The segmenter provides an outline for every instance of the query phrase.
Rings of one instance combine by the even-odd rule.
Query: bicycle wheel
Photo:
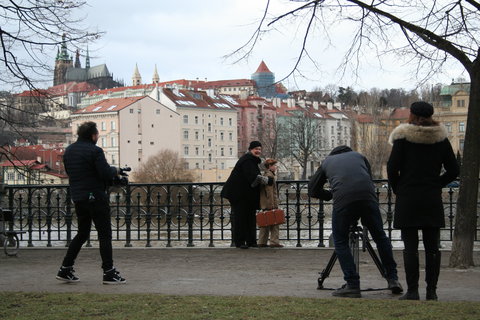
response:
[[[4,246],[4,251],[7,256],[16,256],[18,252],[19,246],[19,242],[18,238],[16,234],[8,234],[5,239],[3,244]]]

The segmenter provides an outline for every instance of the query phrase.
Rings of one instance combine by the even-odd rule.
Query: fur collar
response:
[[[393,141],[401,139],[405,139],[410,142],[414,143],[427,144],[432,144],[440,142],[447,138],[447,133],[446,129],[443,125],[435,126],[421,126],[410,124],[401,124],[395,128],[390,135],[389,139],[389,143],[393,145]]]

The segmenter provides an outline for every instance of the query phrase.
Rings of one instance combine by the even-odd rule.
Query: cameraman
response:
[[[99,137],[99,133],[95,122],[83,122],[77,130],[78,140],[66,148],[63,158],[66,172],[69,178],[71,197],[75,205],[78,225],[78,232],[71,242],[69,246],[61,267],[55,279],[67,282],[78,282],[79,278],[75,276],[73,266],[76,258],[82,246],[88,239],[90,235],[92,220],[97,231],[103,270],[103,284],[119,284],[127,282],[113,266],[112,251],[112,236],[109,200],[106,191],[107,187],[118,174],[119,170],[107,163],[103,150],[96,145]]]
[[[371,174],[370,165],[368,161],[364,156],[347,146],[338,146],[332,150],[328,157],[324,160],[318,170],[310,180],[308,186],[308,193],[310,197],[317,198],[327,201],[333,199],[332,230],[335,250],[343,272],[346,284],[332,293],[332,296],[357,298],[361,297],[360,288],[360,280],[349,245],[349,234],[350,226],[356,225],[360,217],[362,223],[370,232],[375,243],[387,275],[388,287],[393,293],[401,293],[403,289],[398,281],[396,265],[393,256],[391,244],[382,227],[382,220]],[[322,188],[328,179],[331,188],[331,192]]]

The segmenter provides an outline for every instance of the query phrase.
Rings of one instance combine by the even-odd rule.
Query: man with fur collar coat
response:
[[[388,179],[391,187],[396,196],[394,219],[394,227],[401,229],[402,239],[405,245],[404,254],[404,260],[408,292],[400,299],[419,300],[418,289],[419,269],[418,255],[418,230],[422,230],[423,239],[426,257],[425,261],[426,265],[427,299],[437,301],[436,288],[440,266],[440,252],[438,246],[441,228],[445,226],[442,196],[442,188],[455,179],[459,173],[459,168],[444,126],[433,120],[433,106],[425,102],[416,102],[411,105],[409,122],[398,126],[391,133],[389,141],[393,146],[387,166]]]

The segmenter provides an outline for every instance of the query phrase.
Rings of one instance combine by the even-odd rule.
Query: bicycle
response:
[[[18,233],[24,233],[24,231],[15,231],[10,228],[8,230],[6,227],[6,222],[13,222],[13,215],[11,210],[6,210],[0,209],[0,244],[3,244],[4,251],[7,256],[16,256],[18,252],[19,248],[19,242]]]

